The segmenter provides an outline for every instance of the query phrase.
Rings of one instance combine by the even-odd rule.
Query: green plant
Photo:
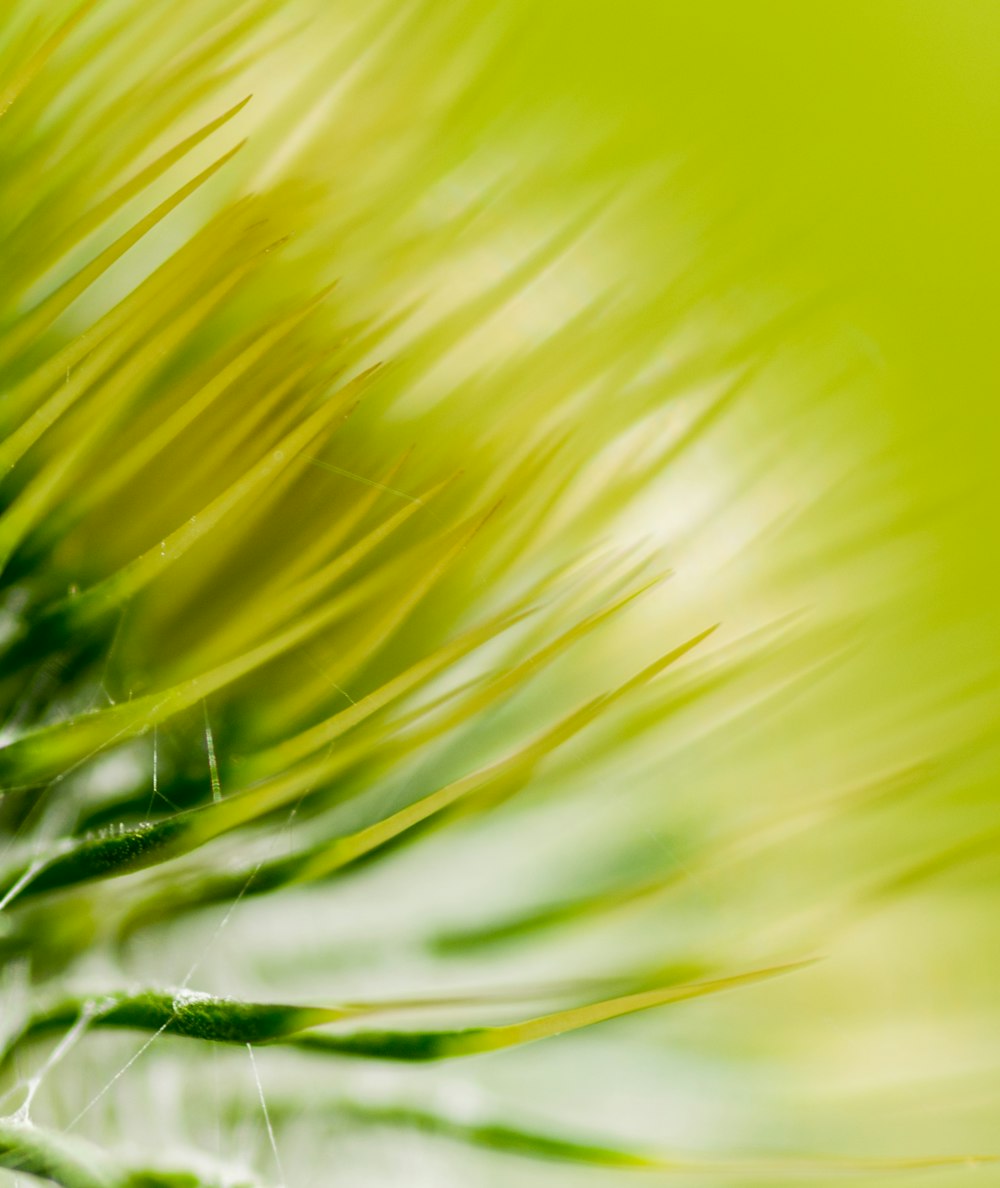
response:
[[[788,311],[686,358],[668,380],[647,374],[662,347],[662,321],[605,298],[567,307],[530,349],[481,331],[526,293],[551,313],[545,281],[595,235],[607,198],[581,185],[576,208],[493,278],[476,275],[476,223],[490,218],[495,178],[467,191],[454,209],[426,216],[417,199],[447,186],[451,158],[432,136],[462,140],[462,121],[432,123],[416,144],[402,137],[411,192],[385,184],[386,158],[365,161],[364,138],[394,133],[400,100],[356,113],[340,142],[351,176],[331,182],[295,159],[296,137],[321,106],[334,66],[355,69],[384,19],[356,23],[300,89],[256,115],[241,92],[244,76],[282,62],[282,37],[296,38],[294,4],[139,5],[123,0],[36,15],[30,2],[14,4],[2,28],[0,122],[5,283],[0,314],[0,590],[2,594],[0,955],[7,977],[3,1018],[7,1116],[0,1124],[0,1164],[76,1188],[281,1180],[279,1141],[310,1108],[355,1125],[423,1130],[476,1146],[594,1167],[770,1177],[775,1164],[674,1158],[551,1128],[473,1117],[407,1097],[362,1093],[355,1073],[362,1057],[395,1068],[513,1048],[622,1016],[753,984],[809,965],[811,944],[745,961],[692,943],[647,957],[612,953],[589,974],[528,976],[489,955],[510,940],[596,919],[670,888],[677,866],[637,855],[627,811],[600,879],[547,897],[502,896],[479,864],[491,845],[537,847],[536,831],[583,787],[613,796],[650,731],[702,704],[758,661],[754,639],[717,646],[700,607],[693,627],[644,608],[666,573],[655,551],[605,545],[629,509],[751,384]],[[78,1137],[120,1095],[121,1079],[161,1036],[197,1104],[199,1081],[226,1045],[257,1074],[257,1048],[285,1049],[290,1090],[259,1095],[270,1149],[253,1151],[250,1173],[181,1145],[160,1164],[145,1150],[109,1154],[92,1140],[115,1130],[116,1117]],[[468,911],[407,924],[408,861],[434,845]],[[274,914],[228,980],[219,941],[258,900]],[[335,951],[312,954],[329,914],[383,876],[355,936],[338,921]],[[413,275],[443,287],[442,245],[459,261],[459,291],[446,308],[414,298]],[[657,438],[657,415],[671,394],[700,393],[679,430]],[[33,1107],[74,1060],[78,1071],[52,1109],[65,1128],[36,1124]],[[248,1107],[240,1094],[215,1101],[216,1122],[238,1131]],[[833,1169],[880,1172],[952,1162],[856,1160]],[[389,33],[425,28],[449,46],[428,5]],[[710,859],[767,841],[750,831],[709,848]],[[360,259],[379,274],[374,309],[355,273]],[[450,961],[466,961],[481,981],[455,983]],[[449,79],[443,103],[469,94],[469,84]],[[808,1176],[826,1163],[778,1164]]]
[[[578,568],[575,546],[539,557],[544,508],[558,497],[568,463],[578,466],[603,443],[596,435],[569,453],[551,426],[572,391],[552,393],[547,417],[536,407],[520,438],[422,440],[445,432],[438,410],[420,416],[409,456],[386,424],[396,393],[562,252],[582,227],[559,235],[466,310],[444,317],[386,380],[367,363],[392,328],[392,318],[352,326],[345,308],[317,282],[327,258],[312,249],[289,261],[288,224],[308,225],[308,205],[286,187],[231,199],[216,189],[235,150],[215,147],[245,100],[180,137],[175,131],[227,81],[233,47],[255,32],[270,6],[251,6],[217,22],[202,15],[203,37],[182,53],[158,48],[152,73],[109,89],[111,74],[167,16],[84,5],[44,40],[10,20],[2,130],[9,223],[3,343],[4,400],[2,559],[5,596],[3,823],[8,842],[1,890],[6,968],[27,970],[31,988],[21,1025],[7,1024],[6,1062],[36,1069],[7,1095],[22,1098],[2,1133],[4,1163],[68,1185],[194,1182],[194,1176],[132,1171],[31,1124],[31,1103],[50,1066],[106,1026],[247,1047],[286,1042],[308,1051],[420,1062],[508,1047],[615,1016],[752,982],[772,969],[648,987],[624,973],[604,1000],[509,1024],[420,1028],[421,1000],[301,1006],[250,1003],[203,992],[197,956],[178,985],[129,992],[115,985],[48,1003],[49,993],[103,953],[105,978],[133,934],[223,903],[222,923],[246,899],[318,884],[332,893],[343,874],[503,805],[596,719],[684,657],[707,633],[674,644],[625,683],[560,709],[558,690],[524,701],[551,666],[650,587],[640,564]],[[121,272],[157,228],[201,201],[179,243]],[[622,499],[609,483],[600,503],[564,525],[566,540],[615,512]],[[567,1144],[569,1157],[615,1162],[628,1157]],[[585,992],[555,987],[524,995],[551,1001]],[[418,1011],[417,1024],[381,1025],[379,1016]],[[39,1068],[36,1041],[52,1034],[58,1044]],[[550,1140],[510,1135],[528,1151]],[[118,780],[104,759],[124,754]],[[214,158],[191,168],[203,145]],[[95,295],[107,277],[118,291]]]

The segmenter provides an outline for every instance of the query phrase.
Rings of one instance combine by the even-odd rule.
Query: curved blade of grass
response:
[[[127,323],[155,300],[159,303],[165,290],[179,281],[196,258],[199,270],[206,271],[229,249],[248,236],[253,227],[246,222],[252,211],[252,203],[246,199],[236,203],[210,222],[208,226],[183,245],[92,325],[59,350],[44,359],[14,387],[5,393],[3,414],[6,427],[16,426],[37,404],[44,395],[71,375],[94,349],[114,334],[118,334]],[[248,245],[248,255],[254,250]]]
[[[75,11],[43,44],[34,54],[23,63],[15,75],[0,89],[0,119],[4,116],[16,100],[39,74],[51,58],[72,33],[97,5],[100,0],[82,0]]]
[[[366,622],[338,657],[334,675],[341,682],[349,680],[356,670],[375,658],[414,611],[456,564],[473,541],[497,512],[499,504],[495,504],[485,512],[455,530],[446,548],[427,565],[411,572],[407,585],[396,593],[396,598],[384,599],[384,610]],[[296,693],[286,699],[283,709],[285,719],[301,720],[296,716],[317,702],[319,692],[329,685],[330,676],[320,671],[315,682],[305,681]]]
[[[521,663],[511,668],[463,704],[461,712],[463,718],[475,713],[493,700],[496,695],[519,687],[564,651],[654,587],[662,579],[658,578],[627,594],[579,622]],[[351,719],[352,710],[347,710],[288,739],[260,757],[259,764],[262,769],[288,766],[327,745],[342,733]]]
[[[15,357],[47,328],[85,291],[132,247],[185,200],[210,180],[243,146],[242,142],[223,154],[210,165],[177,190],[99,254],[88,264],[21,318],[16,326],[4,334],[0,349],[0,363],[6,363]]]
[[[103,437],[123,409],[147,381],[150,368],[164,355],[175,349],[210,310],[219,304],[239,280],[242,270],[238,270],[226,277],[163,328],[115,373],[102,390],[99,408],[90,424],[38,473],[0,517],[0,573],[6,565],[15,549],[76,475],[78,467]],[[19,449],[27,449],[33,437],[45,431],[50,414],[59,415],[63,401],[57,395],[23,426],[25,436],[14,435]]]
[[[447,483],[447,479],[425,492],[419,499],[404,505],[373,528],[351,547],[306,578],[284,589],[279,596],[271,592],[268,598],[250,599],[219,632],[214,633],[207,652],[195,658],[205,664],[212,656],[230,654],[239,646],[246,647],[253,639],[287,621],[326,594],[344,577],[361,563],[397,530],[425,506]]]
[[[27,1123],[4,1119],[0,1123],[0,1165],[16,1173],[23,1173],[44,1179],[66,1188],[124,1188],[126,1178],[102,1149],[54,1131],[44,1130]]]
[[[645,901],[679,884],[739,861],[754,858],[810,829],[821,827],[838,815],[864,809],[911,793],[927,773],[927,765],[912,765],[841,791],[814,799],[804,798],[800,807],[771,815],[760,823],[714,841],[709,852],[681,855],[665,870],[645,879],[624,881],[600,890],[545,904],[486,925],[443,933],[432,940],[432,947],[443,954],[458,953],[516,941],[562,924],[579,922]]]
[[[666,1170],[673,1165],[656,1157],[628,1151],[612,1146],[529,1130],[497,1122],[461,1122],[438,1113],[407,1106],[379,1106],[343,1101],[328,1107],[336,1114],[342,1114],[351,1120],[371,1125],[414,1129],[455,1141],[523,1157],[609,1168]]]
[[[366,516],[386,493],[393,494],[394,490],[391,485],[414,451],[410,448],[381,471],[376,479],[369,479],[360,483],[364,489],[359,496],[325,531],[321,532],[310,542],[275,576],[273,584],[269,588],[278,589],[302,578],[334,555],[337,549],[344,544],[354,531],[360,527]],[[352,481],[357,481],[355,476],[351,476]]]
[[[61,778],[103,748],[143,731],[200,701],[301,644],[323,628],[368,604],[371,598],[398,583],[398,572],[408,572],[414,558],[404,553],[389,564],[265,642],[214,669],[166,689],[29,733],[0,749],[0,779],[10,787],[29,788],[51,779]],[[504,613],[485,627],[474,630],[443,649],[441,660],[456,648],[461,655],[465,646],[476,646],[505,625],[516,620]],[[391,700],[437,670],[438,661],[431,660],[428,670],[421,661],[385,691]],[[356,720],[350,707],[344,728],[385,704],[374,696]],[[432,552],[448,545],[432,541]],[[416,555],[428,552],[425,545],[418,545]]]
[[[599,713],[679,659],[714,631],[711,627],[672,650],[614,691],[591,700],[504,758],[468,774],[378,822],[354,834],[334,840],[302,863],[296,874],[296,880],[307,881],[323,877],[356,861],[459,803],[515,777],[523,775],[587,726]]]
[[[160,1171],[143,1168],[128,1167],[114,1160],[101,1147],[73,1136],[14,1119],[0,1119],[0,1167],[44,1179],[64,1188],[200,1188],[203,1182],[197,1174],[186,1172]]]
[[[146,991],[138,993],[114,993],[99,998],[70,998],[31,1018],[8,1049],[8,1054],[17,1047],[49,1034],[62,1032],[84,1017],[89,1019],[88,1027],[95,1029],[108,1028],[160,1032],[189,1038],[242,1045],[272,1043],[306,1029],[342,1020],[354,1013],[344,1008],[251,1003],[184,989],[173,991]]]
[[[246,107],[251,97],[247,96],[163,153],[74,222],[42,249],[32,253],[30,270],[19,270],[18,287],[24,289],[49,267],[93,233],[127,203],[143,191],[216,131],[223,127]]]
[[[356,1007],[253,1003],[182,989],[172,992],[115,993],[100,998],[72,998],[30,1018],[6,1049],[6,1059],[27,1043],[52,1033],[64,1032],[86,1014],[91,1029],[128,1029],[243,1046],[282,1043],[314,1051],[401,1061],[439,1060],[517,1047],[660,1006],[687,1001],[754,984],[814,965],[809,960],[768,967],[722,978],[668,986],[609,999],[540,1016],[519,1023],[444,1031],[357,1031],[341,1034],[312,1032],[317,1027],[346,1021],[358,1012]]]
[[[400,1061],[429,1061],[474,1055],[515,1047],[553,1037],[627,1015],[665,1005],[694,999],[753,984],[811,966],[813,961],[800,961],[707,981],[665,987],[556,1012],[519,1023],[489,1027],[470,1028],[457,1031],[363,1031],[344,1034],[313,1034],[293,1037],[290,1041],[294,1046],[313,1051]]]
[[[26,872],[20,868],[8,874],[0,886],[0,893],[28,898],[92,880],[118,876],[167,861],[304,797],[384,743],[383,738],[361,738],[354,744],[247,791],[233,793],[223,801],[173,816],[162,822],[121,831],[80,843],[68,852],[54,856],[21,888]],[[370,826],[270,865],[257,882],[258,891],[291,882],[314,881],[348,866],[462,802],[515,780],[514,789],[534,766],[590,723],[596,715],[675,662],[713,632],[714,628],[704,631],[668,653],[614,691],[591,700],[501,760],[478,769]],[[367,704],[359,703],[341,714],[344,731],[373,713],[394,690],[385,689]]]
[[[289,433],[279,446],[249,469],[244,476],[211,502],[196,516],[116,574],[83,592],[69,605],[73,621],[81,623],[122,603],[150,583],[226,517],[252,498],[259,495],[300,453],[328,431],[336,420],[344,418],[377,368],[372,368],[353,379],[311,415],[305,422]]]
[[[471,1122],[408,1104],[376,1104],[339,1099],[325,1107],[360,1123],[376,1126],[412,1128],[453,1141],[527,1158],[611,1168],[653,1171],[685,1175],[767,1180],[805,1177],[820,1179],[831,1177],[900,1173],[949,1168],[969,1169],[998,1162],[997,1155],[975,1156],[952,1155],[903,1158],[791,1157],[711,1159],[628,1150],[610,1144],[582,1140],[483,1119]],[[280,1117],[283,1112],[283,1103],[278,1099],[271,1108]],[[289,1103],[289,1111],[302,1108]]]
[[[184,281],[169,294],[161,296],[162,303],[153,312],[153,318],[161,321],[163,327],[115,374],[105,380],[100,392],[102,405],[113,408],[153,372],[160,359],[176,348],[225,297],[258,262],[254,257],[238,263],[219,281],[192,302],[189,283]],[[152,322],[137,316],[128,334],[121,332],[104,340],[85,361],[49,398],[0,444],[0,475],[8,472],[57,420],[81,398],[102,374],[108,372],[150,328]],[[172,308],[186,299],[187,303],[173,319],[169,318]],[[57,459],[50,468],[59,469]]]
[[[254,368],[272,348],[277,345],[316,308],[330,290],[325,290],[288,315],[265,329],[231,360],[225,364],[193,394],[144,436],[106,472],[98,478],[84,494],[83,508],[95,505],[108,497],[135,476],[172,442],[221,396]]]

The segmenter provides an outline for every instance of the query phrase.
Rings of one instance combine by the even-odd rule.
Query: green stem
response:
[[[0,1167],[42,1178],[65,1188],[202,1188],[204,1181],[192,1172],[164,1172],[124,1167],[113,1160],[101,1149],[83,1140],[37,1127],[27,1122],[6,1118],[0,1120]]]

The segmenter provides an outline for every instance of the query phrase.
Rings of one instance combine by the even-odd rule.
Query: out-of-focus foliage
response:
[[[107,0],[81,4],[11,0],[0,23],[0,776],[3,1107],[0,1165],[77,1188],[209,1184],[613,1184],[691,1174],[716,1185],[907,1177],[941,1186],[996,1176],[996,963],[996,689],[997,337],[990,331],[997,264],[998,13],[991,4],[598,3]]]

